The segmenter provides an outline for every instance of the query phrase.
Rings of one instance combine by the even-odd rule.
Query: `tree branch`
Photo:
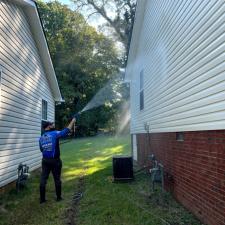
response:
[[[114,21],[108,16],[104,7],[106,5],[102,5],[100,8],[93,0],[87,0],[87,1],[102,17],[106,19],[106,20],[114,29],[118,35],[121,41],[125,44],[126,44],[127,40],[126,42],[126,37],[121,31],[118,26],[116,22]]]

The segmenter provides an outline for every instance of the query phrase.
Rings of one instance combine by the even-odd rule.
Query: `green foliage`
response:
[[[85,15],[92,15],[96,13],[106,20],[106,26],[110,28],[114,31],[114,36],[116,36],[118,41],[122,43],[125,49],[124,64],[126,64],[131,38],[133,27],[135,16],[136,4],[137,0],[72,0],[79,11],[80,10]]]
[[[60,88],[66,103],[57,106],[56,111],[56,124],[58,128],[62,128],[68,121],[72,114],[81,110],[90,100],[95,94],[109,79],[113,79],[114,74],[116,74],[120,65],[116,49],[113,42],[102,34],[97,33],[95,29],[86,23],[86,22],[82,15],[72,10],[65,5],[63,5],[57,1],[46,3],[39,1],[38,6],[43,25],[49,45],[49,47]],[[78,130],[78,134],[83,135],[88,135],[96,133],[99,127],[103,127],[112,119],[118,107],[117,105],[110,108],[103,106],[99,109],[98,109],[85,113],[80,120],[80,125]]]

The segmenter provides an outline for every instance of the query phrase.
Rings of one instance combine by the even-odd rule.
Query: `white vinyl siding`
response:
[[[0,109],[0,187],[16,179],[17,175],[17,168],[20,162],[28,165],[32,170],[40,166],[41,155],[39,149],[38,140],[41,133],[42,107],[42,99],[48,100],[48,119],[54,121],[54,117],[55,105],[52,93],[49,87],[49,83],[46,76],[41,59],[26,16],[22,8],[10,1],[0,1],[0,68],[2,68],[2,77]]]
[[[161,132],[172,132],[202,130],[208,130],[225,129],[225,54],[225,0],[211,1],[212,0],[199,1],[193,1],[177,0],[173,1],[161,0],[153,0],[146,3],[146,8],[139,39],[137,43],[138,47],[133,62],[127,67],[133,67],[128,71],[132,71],[131,78],[131,133],[145,133],[144,125],[147,121],[150,126],[150,133]],[[144,67],[145,75],[145,107],[141,114],[138,106],[139,100],[138,89],[139,71]]]
[[[137,153],[137,141],[136,136],[134,133],[132,136],[133,141],[132,139],[133,147],[133,158],[136,162],[138,160]]]

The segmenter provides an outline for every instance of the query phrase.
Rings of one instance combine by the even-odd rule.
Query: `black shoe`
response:
[[[63,198],[61,197],[57,197],[56,201],[58,202],[63,200]]]
[[[44,200],[40,200],[40,204],[42,204],[48,201]]]

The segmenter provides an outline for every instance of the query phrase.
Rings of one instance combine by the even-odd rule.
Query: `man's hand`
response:
[[[76,118],[73,118],[67,128],[70,128],[68,129],[72,130],[74,125],[76,122]]]

